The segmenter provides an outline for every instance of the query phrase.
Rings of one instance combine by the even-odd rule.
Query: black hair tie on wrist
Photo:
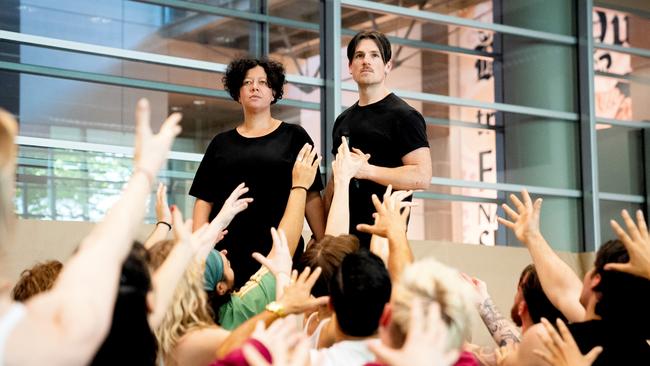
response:
[[[172,229],[171,223],[170,225],[169,223],[162,221],[158,221],[156,224],[156,226],[160,224],[166,225],[167,226],[169,231],[173,230]]]

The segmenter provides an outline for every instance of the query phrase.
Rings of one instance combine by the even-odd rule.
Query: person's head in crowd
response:
[[[214,325],[211,312],[207,304],[207,296],[204,290],[204,273],[202,264],[196,262],[188,266],[183,277],[177,285],[172,302],[168,308],[160,325],[155,333],[159,343],[160,351],[158,357],[162,360],[168,360],[172,357],[175,347],[182,336],[192,330]],[[152,270],[156,270],[161,266],[172,250],[175,244],[173,240],[169,240],[156,243],[150,250]]]
[[[539,277],[533,264],[530,264],[525,267],[520,276],[516,293],[513,305],[511,309],[511,318],[516,325],[522,327],[522,331],[526,331],[532,325],[540,322],[542,317],[554,321],[559,318],[566,322],[566,318],[562,314],[549,300],[543,290]]]
[[[334,319],[337,327],[345,336],[354,337],[369,337],[376,333],[382,313],[386,304],[390,299],[392,287],[389,274],[383,262],[379,257],[367,250],[360,250],[344,257],[335,275],[330,280],[330,303],[334,312]]]
[[[349,63],[349,70],[352,77],[360,86],[364,85],[383,84],[392,67],[391,56],[392,58],[391,44],[385,35],[380,32],[374,31],[361,31],[354,36],[348,45],[347,50],[347,56]]]
[[[395,288],[390,304],[382,316],[380,331],[380,337],[383,343],[394,348],[401,348],[405,342],[408,331],[412,304],[414,299],[418,297],[428,302],[436,302],[440,305],[441,316],[447,327],[447,345],[446,350],[459,350],[464,342],[470,335],[470,322],[474,303],[472,290],[469,286],[461,277],[458,271],[443,264],[432,258],[427,258],[413,263],[404,270]]]
[[[230,298],[233,291],[235,275],[230,263],[226,255],[226,250],[219,251],[212,249],[206,260],[204,272],[204,282],[203,286],[207,296],[207,300],[215,322],[219,321],[218,316],[220,307],[231,299]]]
[[[31,268],[27,269],[22,272],[18,281],[12,291],[12,296],[15,301],[23,302],[35,295],[51,289],[59,274],[63,267],[62,263],[56,260],[53,260],[42,263],[38,263]]]
[[[283,89],[285,82],[285,70],[283,65],[278,62],[264,58],[260,59],[252,58],[240,58],[232,61],[228,66],[225,75],[222,80],[225,88],[229,93],[234,101],[239,102],[245,109],[250,108],[268,108],[283,97]]]
[[[15,165],[16,161],[16,147],[14,140],[18,130],[18,125],[12,115],[0,108],[0,244],[12,241],[15,215],[13,202],[14,198]]]
[[[312,290],[312,294],[316,297],[327,296],[331,293],[329,289],[331,279],[337,272],[339,267],[345,256],[359,250],[359,242],[356,236],[352,235],[341,235],[337,236],[325,235],[321,240],[309,246],[294,267],[301,273],[306,267],[315,268],[321,267],[322,271]]]
[[[596,316],[611,323],[623,324],[630,330],[634,329],[643,331],[646,337],[650,337],[650,314],[648,310],[650,306],[650,280],[622,272],[603,269],[607,263],[625,263],[629,261],[629,255],[623,243],[619,240],[611,240],[602,245],[597,252],[593,269],[587,272],[584,277],[582,292],[580,298],[580,302],[588,311],[592,309]]]
[[[158,346],[156,339],[150,327],[148,320],[152,290],[151,275],[149,264],[149,254],[142,244],[135,242],[123,265],[121,274],[111,327],[108,335],[90,365],[115,365],[122,364],[145,365],[155,365]]]

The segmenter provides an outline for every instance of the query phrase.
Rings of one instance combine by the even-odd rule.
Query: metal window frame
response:
[[[595,112],[594,64],[593,59],[594,46],[593,35],[593,0],[577,0],[578,24],[578,62],[580,118],[580,151],[583,199],[582,201],[583,221],[583,251],[595,251],[599,246],[601,242],[598,158]]]
[[[154,81],[110,75],[50,67],[10,62],[0,61],[0,70],[4,70],[44,76],[110,85],[184,94],[196,95],[222,99],[230,99],[230,95],[226,91],[199,87],[190,86]],[[320,103],[310,102],[288,99],[282,99],[276,104],[305,109],[316,110],[320,110]]]
[[[431,12],[424,10],[419,10],[365,0],[341,0],[341,4],[344,6],[371,11],[378,11],[404,17],[412,18],[440,24],[453,25],[485,30],[543,41],[573,46],[577,44],[577,37],[564,35],[499,24],[489,23]]]

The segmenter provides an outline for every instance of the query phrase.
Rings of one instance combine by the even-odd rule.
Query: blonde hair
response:
[[[172,301],[159,327],[154,331],[159,344],[158,361],[174,358],[174,350],[181,337],[193,330],[208,327],[215,325],[207,304],[207,296],[203,288],[204,264],[196,262],[188,267],[183,277],[178,284]],[[151,264],[154,270],[160,267],[175,245],[173,241],[169,240],[157,243],[150,249],[151,259]]]
[[[13,116],[3,109],[0,109],[0,243],[9,242],[13,239],[13,229],[15,220],[13,199],[14,195],[15,166],[16,160],[16,146],[14,142],[18,127],[17,123]]]
[[[471,316],[473,309],[473,293],[467,283],[463,281],[458,271],[439,262],[432,258],[427,258],[412,264],[405,269],[394,291],[392,303],[392,316],[389,330],[394,347],[401,347],[404,343],[409,326],[411,305],[415,298],[420,298],[427,302],[437,302],[440,306],[441,316],[447,327],[447,350],[460,349],[464,341],[470,336]]]

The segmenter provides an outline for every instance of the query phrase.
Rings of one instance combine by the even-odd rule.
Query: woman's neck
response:
[[[265,135],[271,132],[277,128],[281,121],[272,118],[269,110],[257,113],[244,110],[244,121],[241,125],[237,127],[237,131],[241,134],[247,137],[256,137]]]

